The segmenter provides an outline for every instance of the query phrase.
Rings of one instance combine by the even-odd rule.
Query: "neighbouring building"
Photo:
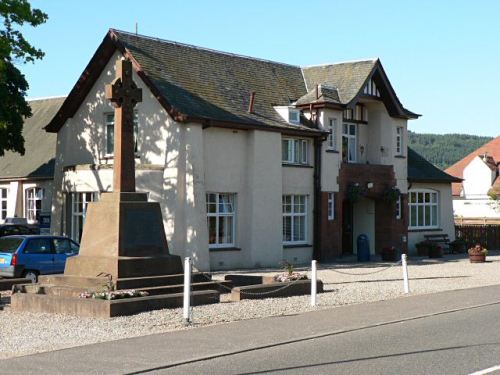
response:
[[[23,135],[25,142],[25,155],[8,151],[0,159],[0,225],[8,217],[26,218],[29,224],[38,225],[40,214],[50,214],[53,188],[53,180],[57,135],[45,132],[43,128],[55,115],[64,101],[65,97],[58,97],[28,101],[32,111],[32,116],[26,119],[23,126]]]
[[[129,58],[134,65],[134,80],[143,91],[143,101],[136,106],[136,178],[138,190],[149,193],[149,199],[160,202],[171,253],[191,256],[200,270],[245,267],[275,266],[284,260],[294,263],[308,262],[313,258],[327,260],[356,252],[356,237],[363,232],[369,236],[372,252],[379,252],[383,247],[392,246],[408,251],[409,211],[416,213],[415,230],[448,230],[448,208],[441,196],[447,194],[444,181],[412,181],[408,171],[411,153],[407,147],[407,121],[419,117],[402,106],[378,59],[302,67],[231,54],[114,30],[110,30],[58,112],[44,129],[57,135],[57,142],[52,213],[52,231],[80,239],[87,204],[99,198],[100,192],[112,190],[113,138],[113,106],[105,99],[104,87],[113,80],[116,59]],[[414,207],[407,204],[413,188],[417,188]]]
[[[455,217],[458,222],[480,222],[487,223],[491,221],[500,222],[500,179],[499,175],[500,165],[500,136],[490,141],[468,155],[447,169],[446,172],[452,175],[462,178],[463,182],[453,184],[453,205]]]

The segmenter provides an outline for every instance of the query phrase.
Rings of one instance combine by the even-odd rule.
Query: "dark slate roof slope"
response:
[[[412,149],[408,147],[408,156],[407,160],[408,168],[408,181],[413,182],[425,182],[448,183],[460,182],[463,180],[450,175],[438,168]]]
[[[19,178],[53,178],[57,134],[47,133],[42,128],[52,119],[63,103],[65,97],[42,99],[29,101],[33,115],[25,120],[23,128],[23,134],[25,141],[25,152],[24,156],[10,151],[6,152],[4,156],[0,158],[0,180],[5,180]]]
[[[211,120],[290,128],[297,129],[297,125],[291,125],[279,116],[272,106],[289,105],[306,93],[303,77],[300,67],[226,53],[164,40],[151,38],[113,30],[119,41],[133,56],[152,82],[172,107],[181,113],[191,117]],[[248,110],[251,92],[255,92],[254,109],[252,115]],[[305,126],[298,126],[308,130],[312,130]]]

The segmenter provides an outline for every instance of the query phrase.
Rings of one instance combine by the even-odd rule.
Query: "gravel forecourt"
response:
[[[294,314],[348,304],[364,303],[403,297],[402,269],[399,265],[384,269],[392,264],[382,263],[337,263],[318,266],[318,278],[324,282],[325,293],[318,295],[318,304],[315,308],[310,306],[309,296],[303,296],[284,298],[270,298],[262,300],[244,300],[239,302],[224,302],[219,304],[195,307],[193,311],[193,325],[187,328],[182,324],[182,309],[164,309],[127,317],[103,319],[82,318],[64,315],[25,313],[14,313],[7,307],[0,311],[0,359],[106,341],[184,329],[190,329],[205,325],[217,324],[240,320]],[[441,291],[500,284],[500,251],[490,252],[487,263],[479,264],[470,264],[466,255],[448,255],[441,259],[430,259],[416,258],[409,261],[409,271],[411,295],[431,293]],[[274,274],[282,270],[250,271],[246,270],[241,272],[257,275]],[[226,273],[216,272],[213,279],[222,279]],[[2,292],[3,301],[8,300],[10,292]],[[338,271],[352,273],[357,275],[343,274]],[[222,300],[227,301],[227,296],[223,296]],[[298,271],[307,272],[299,267]]]

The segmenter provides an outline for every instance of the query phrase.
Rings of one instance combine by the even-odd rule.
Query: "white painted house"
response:
[[[136,183],[138,191],[149,193],[149,199],[161,204],[170,251],[175,254],[192,256],[199,269],[207,270],[278,265],[283,259],[296,264],[308,262],[312,259],[330,260],[343,255],[356,253],[356,236],[361,233],[369,234],[372,254],[392,245],[407,251],[410,213],[415,215],[412,224],[416,230],[447,230],[452,222],[450,176],[445,174],[425,180],[426,168],[415,167],[416,175],[410,175],[407,142],[407,121],[419,117],[401,104],[378,59],[307,67],[301,67],[226,53],[118,31],[110,30],[58,112],[45,128],[48,132],[57,133],[57,142],[52,210],[52,232],[67,234],[78,240],[84,223],[86,204],[100,198],[99,193],[112,190],[113,138],[113,107],[105,98],[104,89],[115,77],[115,62],[119,59],[131,59],[134,68],[133,79],[143,91],[143,101],[136,106]],[[437,179],[444,189],[425,185]],[[411,191],[413,176],[419,191]],[[415,202],[407,204],[410,196]]]
[[[484,145],[450,167],[446,172],[463,178],[463,183],[454,185],[453,194],[453,203],[454,213],[457,221],[470,220],[489,222],[490,221],[500,221],[500,179],[499,175],[500,165],[500,136],[496,138]]]

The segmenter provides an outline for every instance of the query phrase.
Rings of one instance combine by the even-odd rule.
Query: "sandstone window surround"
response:
[[[307,140],[303,139],[283,138],[282,141],[282,162],[285,164],[291,164],[308,165],[308,155],[309,149],[308,145],[309,143]]]
[[[327,140],[327,150],[336,150],[337,148],[337,119],[335,118],[329,118],[328,120],[327,129],[329,133]]]
[[[114,113],[106,113],[104,117],[105,117],[105,137],[106,141],[105,150],[105,155],[109,157],[109,156],[113,156],[114,152]],[[138,116],[137,112],[134,112],[134,152],[137,153],[138,151]]]
[[[428,189],[419,189],[409,191],[409,229],[435,229],[439,227],[439,197],[438,192]]]
[[[209,248],[220,248],[235,247],[236,204],[236,194],[230,193],[207,193],[206,196],[208,233],[209,243]]]
[[[396,201],[395,215],[396,219],[400,220],[402,216],[401,213],[401,196],[398,196],[398,199]]]
[[[0,191],[0,221],[2,221],[2,222],[6,219],[7,215],[8,189],[6,188],[1,188]]]
[[[75,241],[80,242],[85,221],[87,208],[89,203],[97,200],[98,192],[72,192],[71,195],[71,238]]]
[[[307,244],[308,236],[307,226],[308,220],[308,195],[283,195],[282,201],[283,219],[283,244],[288,245],[303,244]]]
[[[396,155],[402,156],[403,155],[404,145],[404,127],[402,127],[398,126],[397,128],[396,126]]]
[[[33,187],[25,189],[25,216],[28,221],[32,223],[38,221],[40,213],[42,209],[42,202],[44,194],[44,189],[39,187]]]
[[[329,192],[328,195],[327,210],[328,208],[328,219],[329,221],[333,221],[335,218],[335,210],[334,212],[335,204],[335,196],[333,192]]]

